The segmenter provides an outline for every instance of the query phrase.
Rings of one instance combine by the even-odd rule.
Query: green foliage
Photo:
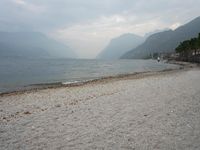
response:
[[[192,38],[192,39],[181,42],[175,50],[176,50],[176,52],[181,54],[188,55],[193,53],[193,51],[196,55],[196,52],[199,48],[200,50],[200,32],[197,38]]]
[[[200,47],[200,34],[199,32],[198,41],[198,47]]]

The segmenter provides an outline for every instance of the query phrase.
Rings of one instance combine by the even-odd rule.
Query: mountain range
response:
[[[144,42],[144,38],[134,34],[128,33],[120,36],[111,40],[110,42],[103,51],[99,54],[98,54],[97,58],[100,59],[119,59],[123,54],[127,52],[133,48],[134,48],[143,42]]]
[[[145,42],[135,48],[134,47],[128,52],[121,56],[121,58],[126,59],[136,59],[147,58],[153,53],[167,53],[174,52],[176,47],[183,41],[195,37],[197,37],[200,32],[200,17],[198,17],[196,18],[190,22],[182,26],[181,26],[174,30],[170,30],[153,34],[146,39]]]
[[[42,33],[38,32],[0,32],[0,57],[7,57],[12,56],[17,57],[15,56],[24,57],[30,57],[37,58],[44,57],[63,58],[72,58],[76,57],[76,55],[71,48],[62,43],[48,37]]]

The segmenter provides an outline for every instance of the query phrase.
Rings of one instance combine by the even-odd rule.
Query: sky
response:
[[[161,30],[167,28],[174,29],[192,20],[200,15],[200,0],[0,0],[0,31],[33,31],[42,32],[57,40],[61,41],[75,50],[80,58],[94,58],[100,51],[104,49],[111,39],[126,33],[132,33],[143,36],[147,33],[157,30]]]

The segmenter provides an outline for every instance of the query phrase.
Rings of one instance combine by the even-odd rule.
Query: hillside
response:
[[[128,33],[129,34],[124,34],[116,38],[112,39],[108,45],[106,47],[97,57],[99,59],[117,59],[125,53],[128,52],[128,51],[142,43],[144,40],[143,38],[137,35],[132,34]]]
[[[36,32],[0,32],[0,55],[1,57],[10,56],[30,57],[54,57],[71,58],[75,57],[75,55],[73,51],[67,46],[44,35],[44,34]]]
[[[150,54],[155,53],[161,53],[165,52],[166,53],[170,52],[174,52],[176,47],[180,44],[179,43],[185,40],[187,40],[194,37],[197,37],[200,32],[200,17],[199,17],[180,27],[173,31],[174,30],[170,30],[154,34],[147,38],[145,42],[139,46],[124,54],[121,58],[125,59],[140,58],[146,58],[150,56]]]

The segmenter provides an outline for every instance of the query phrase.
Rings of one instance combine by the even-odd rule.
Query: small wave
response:
[[[68,81],[66,82],[62,82],[62,85],[66,85],[75,83],[79,83],[83,81]]]
[[[100,79],[100,77],[98,78],[85,80],[80,80],[70,81],[62,82],[62,85],[66,85],[75,84],[80,84],[85,83],[98,79]]]

